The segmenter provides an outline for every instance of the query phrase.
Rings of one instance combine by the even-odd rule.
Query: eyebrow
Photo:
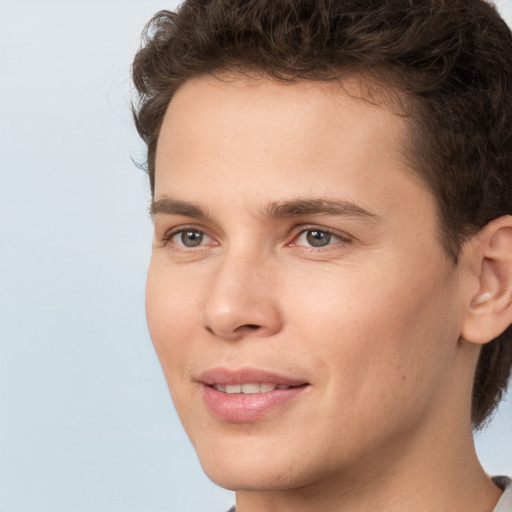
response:
[[[165,197],[151,202],[150,211],[151,216],[154,216],[162,214],[167,215],[178,215],[200,219],[206,219],[208,216],[206,212],[198,205],[193,203],[174,199],[170,197]]]
[[[272,202],[262,210],[263,217],[270,219],[277,219],[291,217],[298,217],[310,215],[330,215],[360,218],[367,218],[375,220],[381,220],[381,217],[363,208],[352,202],[344,200],[334,200],[325,198],[305,199],[298,199],[283,201],[276,201]],[[162,215],[179,215],[204,220],[209,217],[208,213],[200,206],[194,203],[179,200],[169,197],[165,197],[151,202],[150,211],[151,216]]]
[[[296,217],[308,215],[330,215],[354,217],[366,217],[371,219],[380,220],[379,216],[363,208],[352,202],[344,200],[335,200],[324,198],[316,199],[298,199],[280,202],[273,202],[265,209],[264,213],[267,218],[274,219],[286,217]]]

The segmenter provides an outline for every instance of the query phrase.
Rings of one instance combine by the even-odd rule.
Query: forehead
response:
[[[346,182],[347,193],[372,195],[381,194],[381,181],[394,182],[399,174],[418,181],[405,156],[408,137],[408,127],[404,119],[381,102],[376,105],[361,97],[369,92],[362,80],[353,78],[342,83],[305,81],[285,83],[265,78],[227,77],[222,79],[206,76],[186,82],[178,91],[168,107],[161,129],[156,152],[155,199],[163,195],[185,195],[184,199],[193,200],[193,195],[201,195],[206,178],[216,175],[215,185],[224,184],[223,192],[229,190],[234,197],[245,191],[262,200],[283,200],[283,183],[291,196],[328,195],[331,190],[331,182]],[[357,190],[349,191],[350,180]]]
[[[315,161],[320,162],[337,147],[334,157],[362,157],[369,146],[395,160],[401,169],[409,171],[404,155],[407,138],[407,126],[403,118],[394,114],[391,109],[381,103],[376,105],[364,99],[368,92],[359,79],[348,80],[342,83],[307,81],[288,83],[262,78],[229,77],[221,80],[213,77],[201,77],[187,82],[178,90],[168,108],[161,128],[156,155],[157,182],[159,172],[168,168],[169,163],[191,165],[205,165],[201,158],[208,157],[207,168],[213,168],[218,164],[235,168],[253,163],[270,168],[277,166],[282,160],[293,161],[302,165]],[[277,140],[280,146],[278,153],[274,152]]]
[[[250,121],[275,122],[280,119],[285,123],[287,116],[292,116],[299,120],[306,120],[318,127],[325,127],[326,122],[335,117],[341,121],[340,113],[349,123],[352,116],[364,116],[364,122],[379,122],[384,119],[390,129],[395,128],[395,135],[405,126],[403,113],[405,109],[401,94],[383,86],[378,81],[370,83],[364,76],[356,76],[340,80],[326,81],[302,80],[286,82],[260,76],[230,75],[218,77],[208,75],[188,80],[176,91],[165,115],[163,130],[172,121],[183,123],[182,128],[189,123],[195,123],[199,120],[203,123],[219,123],[223,121],[234,122],[240,129],[240,123]],[[293,126],[287,125],[288,132]]]

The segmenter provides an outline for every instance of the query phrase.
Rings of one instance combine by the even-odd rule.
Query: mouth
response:
[[[203,400],[206,407],[216,418],[225,421],[239,423],[253,422],[278,411],[282,412],[283,408],[291,406],[310,386],[309,382],[269,372],[252,369],[245,369],[234,371],[219,368],[208,371],[202,374],[199,380],[203,390]]]
[[[253,383],[247,383],[243,384],[229,384],[225,385],[219,384],[212,384],[211,387],[220,392],[228,394],[251,394],[268,393],[277,390],[284,390],[300,386],[292,386],[281,384],[261,383],[263,384]]]

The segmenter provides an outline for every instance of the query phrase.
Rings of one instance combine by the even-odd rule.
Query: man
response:
[[[147,144],[155,238],[147,285],[147,321],[176,409],[208,476],[219,485],[236,491],[236,512],[290,511],[501,512],[512,510],[510,480],[489,478],[477,461],[471,429],[481,427],[505,391],[512,361],[512,34],[491,5],[481,0],[402,0],[378,2],[355,0],[188,0],[177,13],[161,12],[152,19],[132,72],[140,97],[134,113],[138,129]]]

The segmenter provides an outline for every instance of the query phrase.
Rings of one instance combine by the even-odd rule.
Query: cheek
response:
[[[189,389],[183,387],[183,383],[190,381],[189,369],[190,361],[195,361],[193,339],[193,331],[198,327],[198,298],[197,293],[193,293],[194,287],[190,280],[184,281],[176,278],[176,270],[157,257],[153,256],[149,267],[146,285],[146,316],[151,339],[160,363],[174,406],[186,429],[188,419],[193,424],[195,420],[190,410]]]
[[[184,367],[191,344],[186,341],[190,339],[189,332],[192,326],[197,324],[198,319],[195,313],[197,308],[197,299],[186,287],[180,286],[179,281],[173,278],[175,270],[158,261],[158,258],[153,257],[149,267],[146,285],[146,314],[149,331],[153,344],[166,378],[170,387],[175,376],[182,376],[185,371]]]
[[[329,279],[319,275],[309,277],[309,292],[306,296],[295,298],[295,311],[289,316],[300,319],[300,330],[315,348],[315,356],[319,371],[323,376],[322,382],[332,402],[343,403],[363,422],[369,417],[384,417],[392,410],[405,411],[431,396],[440,379],[440,375],[447,367],[455,352],[458,326],[453,300],[447,292],[455,287],[446,273],[427,268],[422,274],[417,271],[417,266],[404,264],[388,267],[384,273],[367,268],[363,272],[347,271],[331,273]]]

